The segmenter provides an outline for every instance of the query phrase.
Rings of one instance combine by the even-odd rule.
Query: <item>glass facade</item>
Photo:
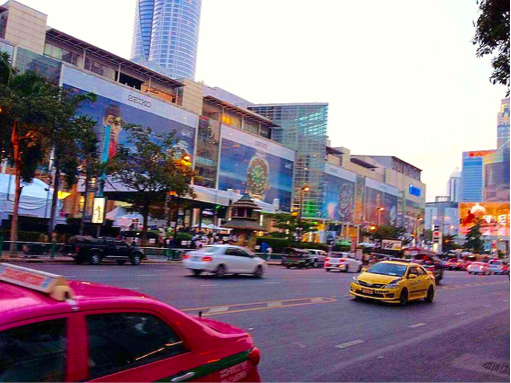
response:
[[[216,188],[219,149],[220,135],[220,124],[219,122],[205,116],[200,116],[199,119],[196,156],[195,161],[195,169],[198,173],[199,177],[196,179],[195,184],[206,187],[212,188]]]
[[[462,202],[468,202],[483,201],[483,155],[487,155],[489,151],[481,151],[477,152],[463,152],[462,159]]]
[[[488,202],[505,202],[510,200],[510,148],[505,146],[501,149],[497,150],[483,157],[483,178],[484,182],[483,195],[483,201]]]
[[[18,47],[16,57],[16,61],[15,68],[21,73],[28,71],[33,71],[45,77],[53,83],[58,84],[61,70],[61,62],[45,56],[40,55],[31,51]]]
[[[302,216],[312,218],[322,218],[324,211],[325,175],[324,171],[326,151],[327,133],[328,104],[316,103],[318,104],[286,104],[264,105],[252,105],[247,108],[269,119],[281,126],[273,131],[273,139],[287,147],[296,151],[294,179],[294,193],[293,208],[298,211],[300,203],[300,190],[305,185],[310,186],[310,191],[303,195]]]
[[[142,59],[156,64],[165,70],[166,74],[173,78],[188,78],[193,80],[195,76],[201,7],[201,0],[137,0],[131,55],[131,59],[136,61]]]
[[[500,112],[498,114],[497,137],[497,148],[501,148],[505,146],[509,149],[510,143],[510,102],[509,98],[502,100]]]

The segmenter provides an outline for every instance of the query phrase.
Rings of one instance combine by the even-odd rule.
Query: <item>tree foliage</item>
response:
[[[509,0],[482,0],[478,3],[479,7],[479,16],[474,25],[476,29],[475,35],[472,41],[477,46],[476,57],[492,56],[491,62],[493,70],[490,80],[493,84],[501,84],[507,86],[507,91],[506,96],[509,96],[509,92],[510,80],[509,76],[510,68],[510,4]]]
[[[109,182],[115,187],[115,183],[121,184],[132,192],[127,193],[127,199],[132,205],[131,210],[140,212],[144,219],[142,235],[142,243],[146,243],[147,237],[148,218],[152,208],[160,210],[170,192],[176,197],[196,197],[190,184],[196,175],[189,163],[181,158],[181,153],[177,146],[178,140],[175,136],[175,132],[157,134],[153,132],[150,127],[144,128],[138,125],[129,125],[124,128],[128,133],[127,144],[119,146],[116,154],[111,160],[107,168],[111,178]]]
[[[286,213],[276,213],[268,215],[273,221],[273,227],[280,229],[280,232],[269,233],[271,236],[277,238],[292,239],[299,230],[303,234],[317,231],[318,222],[314,221],[304,220],[305,219],[298,220],[298,217],[294,215]]]
[[[372,239],[382,240],[383,239],[397,239],[395,240],[403,239],[406,229],[403,227],[399,227],[391,225],[380,225],[372,234]]]
[[[442,242],[442,250],[444,253],[449,251],[458,249],[459,247],[457,243],[456,242],[456,236],[454,235],[446,235],[448,236],[444,236]]]
[[[475,225],[470,229],[465,238],[464,248],[471,251],[475,253],[482,253],[484,250],[484,242],[482,239],[482,235],[480,230],[481,228],[481,224],[478,220]]]

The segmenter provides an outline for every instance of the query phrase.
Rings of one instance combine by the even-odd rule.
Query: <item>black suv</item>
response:
[[[131,246],[123,240],[108,237],[102,238],[95,238],[87,236],[75,236],[70,238],[69,242],[64,251],[73,258],[78,265],[88,261],[92,265],[98,265],[104,258],[114,260],[120,265],[124,265],[128,260],[133,265],[139,265],[145,257],[143,251],[136,247]]]

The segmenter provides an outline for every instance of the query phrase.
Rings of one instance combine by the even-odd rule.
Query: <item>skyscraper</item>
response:
[[[159,69],[172,78],[187,78],[193,80],[195,76],[197,52],[201,7],[201,0],[137,0],[131,54],[131,59],[136,62],[145,63],[155,69]]]
[[[450,198],[450,201],[456,202],[460,202],[462,193],[461,195],[462,178],[461,173],[459,168],[456,168],[452,174],[451,175],[447,184],[447,194]]]
[[[501,108],[498,114],[497,137],[497,148],[500,149],[504,147],[509,148],[510,144],[510,99],[509,98],[501,100]]]

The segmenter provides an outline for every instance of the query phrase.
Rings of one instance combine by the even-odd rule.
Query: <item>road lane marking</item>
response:
[[[216,307],[210,308],[207,314],[220,313],[225,312],[229,310],[229,306],[218,306],[220,307]]]
[[[191,308],[180,309],[184,312],[204,311],[204,316],[214,315],[229,314],[235,313],[275,309],[280,309],[308,305],[329,303],[336,302],[336,298],[320,297],[314,297],[310,298],[299,298],[282,300],[278,300],[258,302],[215,306]]]
[[[408,327],[413,329],[414,328],[418,328],[426,325],[426,323],[419,323],[417,324],[416,324],[408,326]]]
[[[311,375],[301,377],[301,381],[318,381],[322,377],[330,377],[349,367],[358,363],[384,355],[385,353],[394,351],[417,343],[422,344],[426,340],[439,336],[445,333],[449,333],[458,328],[502,313],[509,312],[508,307],[506,309],[483,314],[478,316],[470,316],[458,322],[444,327],[440,327],[408,339],[400,343],[391,344],[371,352],[359,356],[352,359],[337,362],[328,368],[324,368],[322,372],[322,376],[319,378],[317,372],[311,372]]]
[[[154,274],[145,274],[141,275],[136,275],[139,277],[155,277],[158,275]]]
[[[360,340],[356,340],[349,342],[341,344],[335,346],[335,348],[344,349],[349,347],[352,346],[359,344],[364,343],[364,341],[359,339]]]
[[[293,342],[292,345],[296,345],[300,348],[302,349],[307,347],[303,344],[299,342]]]
[[[213,287],[218,285],[212,284],[204,284],[200,286],[203,287]]]

